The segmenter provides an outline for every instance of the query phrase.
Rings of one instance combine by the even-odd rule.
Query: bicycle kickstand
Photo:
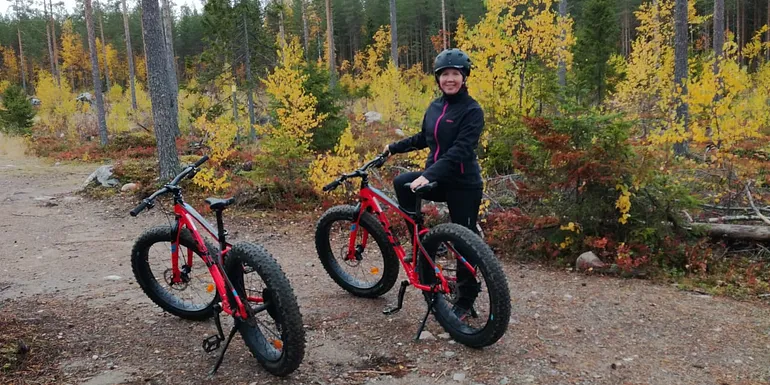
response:
[[[434,306],[438,293],[433,286],[431,298],[428,304],[426,313],[416,334],[415,341],[419,340],[421,334],[426,325],[427,320],[430,314],[434,310]]]
[[[224,355],[236,331],[236,326],[233,326],[226,340],[222,328],[220,318],[221,305],[217,304],[215,307],[215,315],[214,319],[218,334],[204,339],[202,346],[205,352],[209,353],[219,348],[222,341],[226,342],[220,354],[216,364],[209,374],[211,376],[216,373],[223,360]]]
[[[209,375],[212,376],[216,373],[222,362],[226,351],[237,330],[237,326],[233,326],[225,342],[225,344],[213,369],[210,371]]]

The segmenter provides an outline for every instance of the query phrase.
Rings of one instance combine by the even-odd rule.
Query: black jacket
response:
[[[453,188],[479,188],[483,186],[476,150],[484,125],[484,115],[480,106],[468,93],[464,86],[456,95],[445,95],[434,100],[427,109],[423,119],[421,132],[413,136],[392,144],[388,148],[394,154],[423,149],[429,147],[430,153],[427,159],[423,176],[431,182],[436,181],[448,187],[446,183],[451,183]]]

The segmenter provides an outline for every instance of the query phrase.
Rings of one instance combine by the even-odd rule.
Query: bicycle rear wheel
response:
[[[297,301],[290,283],[278,264],[263,246],[246,242],[235,244],[225,258],[225,268],[228,277],[239,294],[248,299],[247,306],[258,312],[244,321],[235,320],[236,325],[246,345],[258,362],[270,373],[277,376],[285,376],[295,371],[303,360],[306,342],[301,315]]]
[[[424,236],[422,244],[450,285],[450,293],[437,296],[434,306],[434,313],[437,321],[455,340],[469,347],[480,348],[494,344],[503,336],[507,329],[511,311],[510,296],[507,280],[501,265],[489,247],[480,237],[467,228],[455,223],[446,223],[433,228]],[[437,282],[434,269],[430,266],[425,258],[421,257],[418,263],[418,267],[421,283],[431,285]],[[425,301],[430,301],[433,294],[424,291]],[[475,270],[475,274],[467,267],[466,262]]]

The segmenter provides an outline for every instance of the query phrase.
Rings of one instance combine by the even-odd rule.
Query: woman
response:
[[[466,81],[471,72],[471,61],[465,52],[458,49],[443,50],[436,58],[433,71],[442,95],[431,103],[424,115],[421,131],[413,136],[386,146],[385,151],[390,154],[397,154],[426,148],[430,149],[424,171],[404,173],[395,178],[394,185],[399,205],[410,212],[416,207],[416,197],[414,190],[423,185],[436,181],[437,186],[422,196],[428,200],[447,203],[452,222],[465,226],[478,234],[476,223],[481,202],[483,185],[476,150],[484,125],[484,116],[481,107],[468,93]],[[455,313],[462,318],[470,313],[478,291],[478,286],[465,268],[457,271],[459,298],[455,306]],[[409,182],[409,188],[404,187]]]

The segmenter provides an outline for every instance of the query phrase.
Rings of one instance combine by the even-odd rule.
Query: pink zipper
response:
[[[448,106],[448,103],[445,102],[442,113],[437,120],[434,127],[434,139],[436,142],[437,147],[436,152],[434,155],[434,163],[437,161],[440,150],[440,147],[439,142],[437,137],[437,133],[440,121],[444,116]]]

